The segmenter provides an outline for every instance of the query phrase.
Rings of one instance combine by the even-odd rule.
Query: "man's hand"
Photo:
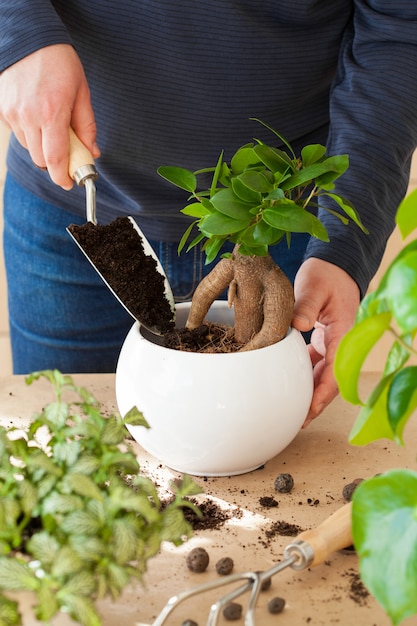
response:
[[[80,139],[89,149],[96,159],[99,155],[99,150],[96,144],[96,128],[87,81],[79,58],[72,46],[67,44],[58,44],[43,48],[25,57],[5,70],[0,76],[0,119],[11,128],[20,143],[28,150],[35,165],[47,169],[52,180],[65,189],[71,189],[73,182],[68,173],[69,127],[72,127]]]
[[[336,351],[340,340],[353,325],[355,317],[360,301],[360,292],[357,284],[346,272],[337,266],[316,258],[309,258],[300,268],[296,276],[294,285],[295,295],[295,304],[292,325],[300,331],[307,331],[314,327],[309,348],[311,358],[314,370],[314,393],[309,413],[304,424],[304,428],[322,412],[338,393],[338,389],[333,370]]]

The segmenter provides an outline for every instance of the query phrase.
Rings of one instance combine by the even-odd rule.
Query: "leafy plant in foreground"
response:
[[[179,545],[191,532],[191,528],[184,518],[181,508],[185,506],[195,508],[186,497],[201,491],[188,477],[172,488],[175,495],[170,504],[162,508],[156,488],[151,480],[138,473],[140,469],[135,455],[126,440],[128,432],[121,417],[117,414],[102,416],[98,402],[85,388],[76,386],[72,378],[55,370],[35,373],[26,378],[28,385],[42,377],[51,382],[56,398],[34,417],[26,433],[11,427],[0,429],[0,626],[16,626],[22,623],[18,603],[8,597],[7,592],[32,591],[36,598],[35,614],[40,621],[47,622],[61,609],[84,626],[100,626],[101,620],[95,605],[97,599],[110,594],[115,599],[130,581],[142,578],[148,560],[158,552],[161,542],[167,540]],[[126,415],[129,424],[149,425],[135,408]]]
[[[361,410],[350,435],[350,443],[363,446],[377,439],[388,438],[403,446],[403,429],[417,407],[417,366],[409,363],[411,357],[417,355],[414,339],[417,333],[417,240],[413,240],[403,248],[387,269],[377,289],[365,297],[358,312],[355,325],[341,342],[336,358],[335,371],[342,396],[353,404],[361,405]],[[417,613],[417,472],[402,469],[390,471],[361,483],[355,491],[353,501],[353,531],[355,546],[360,558],[361,576],[372,593],[385,609],[394,624],[398,624],[407,617]],[[369,397],[363,402],[358,389],[359,378],[365,359],[384,333],[392,335],[392,343],[381,379]],[[417,228],[417,191],[413,191],[400,205],[396,219],[402,236],[406,237]]]

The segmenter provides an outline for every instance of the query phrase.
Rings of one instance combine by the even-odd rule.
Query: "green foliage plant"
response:
[[[346,225],[350,220],[366,232],[351,202],[334,192],[335,182],[346,170],[349,164],[347,155],[327,156],[325,147],[319,144],[308,145],[303,148],[300,156],[296,156],[290,144],[276,130],[256,119],[273,134],[275,142],[284,145],[284,150],[257,139],[240,147],[227,162],[222,151],[215,165],[193,172],[182,167],[162,166],[157,171],[162,177],[190,194],[188,203],[181,211],[192,219],[179,244],[179,253],[186,245],[188,251],[201,242],[208,263],[214,261],[227,241],[233,244],[233,252],[223,252],[221,261],[200,284],[194,295],[187,325],[190,330],[200,325],[214,299],[229,287],[229,304],[235,307],[235,340],[246,349],[253,349],[272,344],[285,337],[292,318],[293,298],[292,286],[285,275],[275,264],[269,254],[270,247],[285,242],[289,247],[292,233],[307,233],[323,241],[329,241],[327,229],[315,213],[321,197],[331,199],[325,209]],[[212,180],[208,189],[199,190],[201,175]],[[192,238],[195,228],[198,234]]]
[[[390,439],[403,446],[404,427],[417,408],[417,367],[410,358],[417,356],[415,341],[417,330],[417,239],[414,239],[401,250],[385,272],[378,287],[364,298],[359,309],[355,325],[342,340],[336,357],[335,372],[341,394],[348,402],[362,407],[350,435],[350,442],[355,445],[365,445],[378,439]],[[394,469],[362,482],[355,491],[353,499],[353,532],[355,547],[359,555],[361,576],[370,591],[385,609],[393,624],[397,625],[406,618],[417,613],[417,472],[407,469]],[[365,358],[385,334],[391,335],[392,342],[380,380],[368,398],[363,401],[360,396],[359,381]],[[396,220],[403,239],[417,229],[417,189],[405,198],[398,209]]]
[[[162,506],[155,486],[150,479],[140,474],[137,459],[127,440],[128,433],[123,420],[118,414],[102,415],[98,401],[83,387],[77,386],[71,377],[50,369],[27,376],[27,384],[44,377],[51,383],[56,398],[34,416],[27,430],[21,431],[12,426],[0,427],[0,626],[15,626],[23,624],[18,601],[10,596],[10,592],[32,591],[35,598],[35,616],[46,624],[60,611],[68,613],[76,622],[86,626],[100,626],[101,620],[96,604],[97,599],[110,595],[115,600],[129,582],[142,579],[148,560],[157,553],[163,540],[179,545],[191,532],[191,528],[184,518],[182,506],[195,508],[187,497],[200,491],[188,476],[172,487],[173,497],[168,505]],[[141,413],[133,408],[126,417],[129,423],[148,427]]]
[[[181,212],[194,219],[184,234],[179,246],[179,252],[184,247],[194,227],[201,231],[188,246],[188,250],[203,240],[207,263],[213,262],[226,240],[239,245],[239,254],[262,256],[267,255],[269,247],[284,240],[290,245],[291,233],[304,232],[324,241],[329,240],[326,227],[310,210],[317,207],[318,198],[328,196],[334,201],[335,209],[326,209],[347,225],[349,219],[365,230],[352,204],[340,195],[333,193],[334,181],[347,170],[349,164],[348,155],[328,156],[325,147],[319,144],[306,145],[298,158],[288,141],[275,130],[260,120],[255,120],[267,127],[286,149],[282,150],[258,139],[239,148],[227,163],[222,151],[216,165],[193,172],[177,166],[161,166],[157,172],[168,181],[191,194],[191,201]],[[198,176],[202,174],[212,174],[210,189],[198,191]]]

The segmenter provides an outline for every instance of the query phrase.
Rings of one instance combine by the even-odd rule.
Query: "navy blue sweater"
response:
[[[184,194],[164,181],[155,173],[158,165],[178,164],[193,170],[215,163],[222,148],[226,157],[255,136],[271,142],[271,135],[248,118],[257,116],[275,128],[298,149],[308,141],[326,143],[330,154],[349,153],[350,168],[337,185],[337,191],[352,200],[371,234],[366,236],[354,225],[346,227],[326,213],[324,219],[331,239],[330,244],[311,239],[306,253],[342,266],[358,283],[363,294],[377,268],[393,226],[395,211],[407,188],[410,160],[417,142],[417,0],[144,0],[2,0],[0,7],[0,71],[39,48],[54,43],[71,43],[77,50],[89,81],[102,155],[97,164],[100,176],[97,184],[98,218],[103,224],[121,213],[134,215],[149,238],[178,241],[186,225],[186,218],[178,213],[185,200]],[[27,152],[12,138],[7,168],[20,183],[39,196],[74,213],[85,214],[85,191],[76,187],[69,193],[52,184],[48,176],[34,167]]]

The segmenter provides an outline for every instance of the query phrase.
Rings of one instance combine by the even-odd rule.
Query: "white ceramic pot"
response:
[[[304,340],[298,331],[291,329],[286,338],[269,347],[241,353],[211,354],[184,352],[166,348],[156,343],[157,339],[135,323],[122,346],[116,373],[116,394],[119,411],[124,416],[134,405],[142,411],[151,428],[128,426],[132,436],[143,448],[172,469],[192,475],[215,476],[241,474],[257,468],[278,454],[293,440],[301,428],[310,406],[313,390],[313,378],[311,362]],[[226,302],[216,300],[207,316],[208,321],[233,324],[233,310],[228,308]],[[184,326],[188,315],[189,303],[176,305],[177,327]]]

